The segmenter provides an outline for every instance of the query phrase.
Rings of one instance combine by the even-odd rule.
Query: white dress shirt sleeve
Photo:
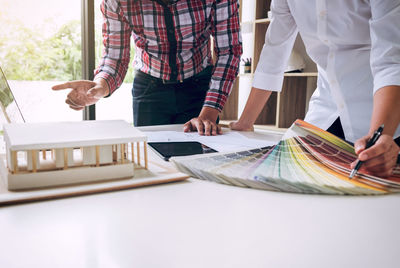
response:
[[[374,94],[382,87],[392,85],[400,85],[400,0],[370,0],[372,16],[370,22],[371,50],[371,56],[370,60],[372,73],[374,78],[374,86],[373,90]]]
[[[283,82],[283,75],[298,32],[297,26],[291,14],[287,1],[280,0],[276,1],[272,0],[271,7],[272,18],[266,34],[265,41],[255,73],[253,83],[253,87],[273,91],[281,91]]]

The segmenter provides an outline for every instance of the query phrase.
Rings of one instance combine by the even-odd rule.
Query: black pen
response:
[[[368,141],[365,149],[367,149],[374,145],[381,135],[383,131],[384,127],[384,124],[382,124],[374,133],[373,135]],[[352,179],[358,171],[361,166],[363,162],[363,161],[358,160],[355,167],[354,168],[351,172],[349,176],[350,179]]]

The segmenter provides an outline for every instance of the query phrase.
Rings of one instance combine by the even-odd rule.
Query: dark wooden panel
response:
[[[266,125],[275,125],[276,118],[277,100],[277,93],[273,92],[270,97],[260,114],[257,119],[255,123],[255,124]]]
[[[238,118],[238,94],[239,76],[235,81],[230,94],[226,103],[225,104],[224,108],[220,114],[220,119],[223,120],[237,120]]]
[[[260,19],[267,18],[267,13],[270,9],[271,0],[257,0],[256,5],[256,19]]]
[[[253,73],[257,66],[260,56],[261,52],[265,42],[265,36],[269,23],[256,23],[255,26],[255,34],[254,50],[253,69],[254,67]]]
[[[306,106],[307,88],[307,77],[285,77],[283,87],[279,97],[277,123],[277,127],[284,128],[290,127],[293,122],[297,119],[304,119]]]

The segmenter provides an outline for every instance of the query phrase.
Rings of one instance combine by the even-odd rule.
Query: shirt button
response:
[[[326,10],[324,10],[319,13],[319,14],[321,18],[325,18],[326,14]]]
[[[174,31],[173,29],[169,29],[168,31],[171,35],[172,33],[173,35]]]

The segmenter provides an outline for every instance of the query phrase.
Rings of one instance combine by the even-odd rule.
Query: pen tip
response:
[[[349,177],[349,179],[352,179],[356,173],[356,170],[353,169],[350,174]]]

